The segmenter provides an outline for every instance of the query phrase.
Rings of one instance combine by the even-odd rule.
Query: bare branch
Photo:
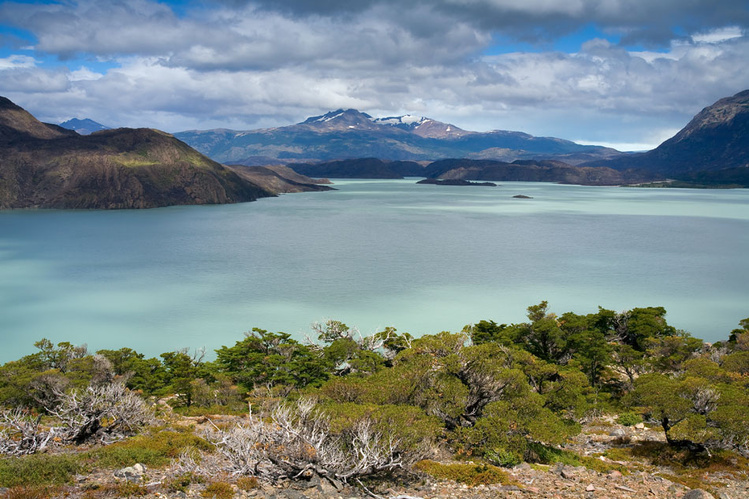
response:
[[[45,449],[55,434],[55,427],[44,429],[40,426],[41,415],[35,418],[22,409],[0,410],[0,454],[15,456],[31,454]]]

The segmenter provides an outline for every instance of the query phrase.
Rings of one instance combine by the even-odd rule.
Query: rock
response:
[[[701,489],[694,489],[687,492],[681,499],[714,499],[713,495]]]
[[[573,479],[581,473],[587,469],[584,467],[576,467],[566,466],[560,463],[555,467],[554,472],[558,474],[563,478],[568,479]]]
[[[616,437],[621,437],[626,436],[626,431],[620,428],[616,428],[618,429],[615,429],[609,433],[609,436]]]
[[[637,423],[634,427],[639,430],[645,429],[646,428],[644,423]]]
[[[608,476],[611,478],[617,478],[622,477],[622,473],[617,470],[611,470],[608,472]]]
[[[326,496],[333,496],[342,489],[342,484],[335,479],[327,478],[321,478],[319,485],[320,491]]]
[[[115,471],[114,476],[118,478],[123,478],[129,481],[134,482],[140,482],[146,470],[145,464],[138,463],[130,467],[126,467]]]
[[[589,484],[586,488],[587,493],[588,492],[592,492],[596,490],[595,486],[593,484]]]
[[[534,199],[530,196],[520,194],[516,195],[514,195],[513,198],[520,199]]]

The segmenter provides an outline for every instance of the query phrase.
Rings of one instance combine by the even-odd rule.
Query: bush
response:
[[[396,439],[402,452],[415,455],[411,462],[421,459],[423,453],[434,441],[436,437],[442,432],[443,426],[437,417],[426,415],[423,410],[417,407],[400,405],[386,405],[343,403],[326,403],[319,406],[330,419],[330,431],[335,435],[342,435],[351,430],[360,420],[370,420],[375,430],[381,434]]]
[[[633,426],[642,422],[643,421],[640,415],[632,412],[627,412],[618,416],[617,422],[625,426]]]
[[[227,431],[217,430],[211,437],[219,452],[231,463],[230,468],[234,474],[257,475],[274,482],[294,477],[311,468],[317,469],[318,473],[344,481],[402,467],[414,455],[403,451],[399,441],[391,435],[381,433],[377,428],[375,421],[369,418],[359,419],[349,428],[337,435],[332,432],[330,420],[316,405],[313,400],[302,398],[294,404],[280,405],[273,411],[270,422],[251,415],[248,422],[240,424]]]
[[[168,431],[155,429],[153,433],[140,435],[93,451],[89,454],[100,467],[113,468],[131,466],[139,462],[149,466],[165,466],[173,459],[179,457],[182,452],[193,448],[209,452],[213,450],[213,446],[206,440],[191,433],[175,431]]]
[[[241,490],[248,491],[253,490],[259,488],[259,483],[256,477],[242,476],[237,479],[236,483],[237,487]]]
[[[40,454],[20,457],[0,459],[0,487],[60,485],[70,482],[75,474],[83,472],[85,468],[81,459],[75,456],[63,454],[57,455],[46,455]]]
[[[117,496],[122,497],[145,496],[149,494],[148,490],[145,486],[126,480],[117,483],[115,493],[116,491]]]
[[[215,482],[210,484],[202,491],[201,496],[205,498],[224,499],[231,499],[234,495],[233,487],[229,484],[224,482]]]
[[[191,472],[185,472],[170,479],[165,482],[165,485],[170,492],[178,492],[187,493],[189,486],[193,483],[198,483],[202,482],[202,477],[197,476]]]
[[[523,461],[517,454],[501,449],[494,449],[486,452],[484,456],[491,464],[502,467],[511,467],[519,464]]]
[[[414,466],[414,469],[425,473],[439,480],[450,480],[472,486],[483,485],[487,485],[499,483],[505,485],[511,484],[511,480],[505,472],[499,468],[495,466],[484,464],[479,465],[471,464],[444,464],[429,460],[418,461]]]

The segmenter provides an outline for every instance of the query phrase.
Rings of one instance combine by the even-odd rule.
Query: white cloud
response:
[[[710,30],[702,33],[692,34],[691,39],[696,43],[709,43],[714,44],[719,43],[736,38],[739,38],[743,36],[743,30],[737,26],[731,26]]]
[[[6,58],[0,58],[0,70],[14,69],[19,68],[32,68],[36,66],[37,62],[34,57],[23,55],[12,55]]]
[[[684,6],[680,0],[604,0],[530,0],[520,3],[508,0],[416,0],[408,3],[384,0],[310,2],[298,0],[205,2],[177,17],[166,4],[145,0],[82,1],[47,5],[1,4],[0,16],[37,37],[36,49],[45,53],[44,66],[26,54],[0,59],[0,88],[21,105],[49,120],[57,116],[90,117],[108,125],[149,126],[171,131],[210,127],[251,128],[284,125],[340,107],[352,107],[377,115],[415,113],[474,130],[509,129],[559,137],[620,144],[651,144],[660,139],[660,129],[678,130],[696,111],[720,98],[745,89],[749,80],[749,40],[744,34],[747,20],[726,21],[734,0],[715,6],[711,0],[695,0]],[[660,40],[658,48],[630,52],[604,39],[588,40],[575,54],[547,51],[481,57],[496,33],[536,41],[592,24],[634,39],[648,30],[647,40]],[[705,19],[705,25],[684,25],[684,32],[695,34],[676,38],[664,21],[688,19]],[[104,70],[89,61],[97,58],[116,66]],[[60,68],[53,68],[47,54],[60,55]]]

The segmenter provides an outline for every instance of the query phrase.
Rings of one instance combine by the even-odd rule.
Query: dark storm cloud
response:
[[[408,22],[408,17],[400,14],[420,9],[441,15],[431,18],[446,17],[454,21],[465,22],[481,30],[498,31],[522,41],[543,42],[561,34],[570,33],[592,22],[600,27],[621,32],[626,43],[639,43],[649,46],[668,44],[679,32],[733,25],[749,28],[749,4],[744,0],[692,0],[687,2],[679,0],[527,0],[520,2],[516,0],[414,0],[407,2],[400,0],[363,0],[355,1],[337,0],[317,1],[295,0],[258,0],[254,2],[228,2],[235,5],[256,4],[269,11],[277,11],[298,16],[342,16],[370,11],[397,12],[400,19],[415,28],[422,25]]]

